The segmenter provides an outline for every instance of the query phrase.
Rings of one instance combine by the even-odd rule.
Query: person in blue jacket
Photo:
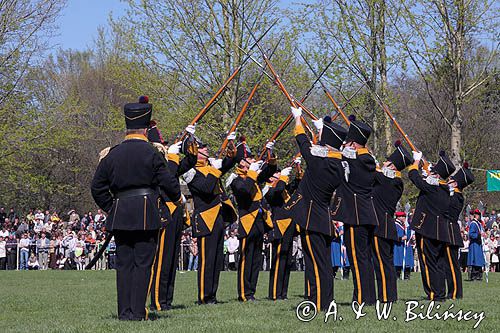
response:
[[[406,228],[406,245],[405,260],[404,279],[409,281],[411,272],[414,268],[414,254],[415,236],[411,229],[409,225],[407,225]]]
[[[403,268],[403,264],[405,253],[404,255],[405,248],[404,250],[406,239],[407,241],[407,236],[405,230],[406,213],[399,211],[395,213],[396,218],[395,222],[397,234],[398,241],[394,242],[394,264],[396,271],[396,275],[398,279],[401,277],[401,272]]]
[[[484,256],[482,246],[482,233],[483,231],[481,223],[481,212],[477,209],[473,211],[474,218],[470,221],[469,228],[469,233],[468,233],[470,242],[469,246],[469,250],[467,264],[470,269],[470,280],[482,280],[482,268],[485,264]]]
[[[333,238],[331,245],[331,256],[333,272],[333,278],[336,278],[336,275],[340,267],[342,267],[342,263],[341,252],[342,249],[341,244],[341,233],[339,223],[335,223],[335,233],[337,236]]]

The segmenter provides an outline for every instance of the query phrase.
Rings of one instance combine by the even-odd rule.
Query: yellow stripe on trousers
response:
[[[318,267],[313,253],[312,248],[309,237],[309,235],[306,230],[306,242],[308,246],[309,250],[311,254],[313,264],[315,275],[315,279],[317,288],[316,293],[317,291],[317,309],[321,309],[321,285],[319,275]]]
[[[153,263],[151,267],[150,280],[148,286],[147,297],[149,297],[151,290],[153,280],[154,276],[154,268],[156,261],[158,252],[158,248],[157,251],[155,254]],[[159,242],[161,231],[160,229],[160,231],[158,234],[158,242]],[[146,309],[146,320],[148,316],[147,308]]]
[[[205,273],[205,238],[207,237],[201,237],[201,262],[200,281],[200,300],[203,304],[204,302],[204,291],[205,283],[204,285]]]
[[[279,271],[280,256],[281,244],[278,245],[276,256],[277,254],[277,260],[276,260],[274,276],[273,287],[273,298],[275,301],[277,297],[277,293],[276,291],[277,287],[278,269]]]
[[[430,291],[430,300],[433,300],[434,298],[434,293],[431,288],[430,281],[429,273],[428,271],[428,267],[426,262],[426,258],[424,252],[424,247],[423,238],[421,238],[420,246],[421,246],[422,259],[424,266],[425,270],[426,282]]]
[[[453,284],[453,292],[452,299],[456,299],[457,288],[456,277],[454,268],[452,260],[449,246],[446,246],[448,257],[450,268],[452,274]]]
[[[246,301],[244,284],[244,280],[245,260],[245,254],[246,238],[243,238],[242,243],[242,254],[241,252],[242,257],[240,273],[240,289],[241,297],[243,301]]]
[[[357,295],[357,299],[358,303],[362,304],[362,299],[361,278],[359,274],[359,268],[356,255],[356,252],[354,240],[354,227],[350,226],[349,225],[350,231],[351,250],[352,252],[353,262],[356,274],[356,280],[358,292]]]
[[[159,251],[158,262],[155,280],[155,291],[154,295],[155,303],[157,310],[161,310],[161,306],[159,302],[159,290],[160,278],[162,267],[163,255],[164,247],[164,243],[166,231],[164,228],[161,232],[160,243]]]
[[[387,294],[386,279],[385,275],[384,266],[381,257],[378,242],[378,237],[376,236],[374,236],[375,246],[376,251],[381,273],[382,284],[383,294],[383,301],[386,302],[387,302]]]

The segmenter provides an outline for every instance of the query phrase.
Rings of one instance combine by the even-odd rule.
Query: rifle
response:
[[[345,123],[349,126],[350,122],[348,118],[342,110],[338,105],[322,81],[320,79],[320,83],[324,92],[336,109],[337,111],[342,117]],[[297,47],[297,50],[313,74],[316,75],[315,71],[307,60],[303,53]]]
[[[233,72],[220,88],[216,92],[195,117],[191,121],[188,125],[193,125],[200,121],[205,114],[211,109],[219,97],[226,89],[230,82],[234,79],[244,66],[249,59],[248,55]],[[270,31],[273,26],[277,23],[278,19],[276,19],[266,31],[260,37],[250,48],[251,49],[258,45],[257,41],[259,41]],[[185,129],[181,134],[177,136],[175,142],[181,141],[185,138],[187,134]]]
[[[368,89],[371,94],[376,97],[377,102],[381,107],[390,119],[397,130],[407,143],[413,151],[418,151],[418,150],[409,137],[399,124],[386,104],[379,95],[378,93]],[[351,72],[353,74],[365,85],[370,88],[367,82],[356,73],[349,65],[345,63],[345,61],[340,58],[341,60]],[[422,158],[424,168],[428,170],[429,162]]]
[[[227,133],[231,133],[235,131],[238,125],[243,117],[245,113],[248,108],[249,104],[256,92],[260,84],[264,74],[261,73],[255,85],[251,91],[240,112],[237,116],[235,120]],[[227,146],[229,141],[226,136],[219,150],[218,158],[221,158]],[[270,56],[272,57],[281,41],[284,36],[281,36],[274,48]]]

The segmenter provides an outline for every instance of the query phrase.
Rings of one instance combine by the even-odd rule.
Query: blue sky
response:
[[[57,48],[82,50],[92,46],[94,40],[97,34],[97,28],[100,26],[107,26],[110,13],[115,17],[123,15],[128,5],[121,0],[68,0],[68,4],[61,14],[56,23],[59,27],[57,36],[52,38],[52,42]],[[294,0],[280,0],[280,6],[285,7],[290,5],[298,1]]]
[[[126,4],[118,0],[69,0],[67,6],[62,12],[56,23],[59,27],[57,36],[52,39],[52,43],[57,47],[68,49],[68,48],[81,50],[91,46],[97,34],[97,28],[100,26],[106,26],[110,12],[115,17],[122,15],[126,8]]]

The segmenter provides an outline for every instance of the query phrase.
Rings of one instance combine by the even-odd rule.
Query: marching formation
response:
[[[411,149],[411,154],[398,140],[392,154],[380,165],[367,146],[372,130],[368,124],[344,113],[321,80],[332,61],[318,76],[299,50],[305,62],[317,78],[303,98],[299,100],[289,93],[259,43],[260,39],[251,34],[255,42],[248,51],[257,46],[266,64],[261,64],[244,50],[245,58],[168,149],[155,122],[151,122],[153,109],[147,96],[141,96],[139,102],[125,105],[126,138],[120,145],[103,150],[92,184],[92,194],[97,204],[108,213],[107,230],[115,236],[117,249],[117,283],[119,320],[142,320],[148,318],[147,297],[151,295],[150,309],[169,310],[172,304],[180,235],[184,226],[190,226],[199,246],[198,289],[198,304],[216,304],[220,273],[224,263],[223,246],[225,230],[229,224],[238,223],[239,257],[237,280],[237,295],[240,302],[254,301],[262,259],[262,246],[265,233],[272,242],[273,251],[268,296],[269,300],[286,300],[287,295],[293,237],[299,234],[305,261],[304,296],[320,310],[326,311],[334,298],[333,277],[340,266],[350,265],[353,276],[353,302],[374,304],[378,301],[388,303],[398,300],[397,276],[408,277],[413,258],[406,253],[414,236],[417,244],[423,287],[428,299],[437,301],[462,297],[461,274],[458,263],[458,249],[461,245],[457,221],[464,202],[461,191],[475,180],[466,164],[458,171],[443,151],[434,165],[428,163],[400,126],[387,106],[375,92],[373,96]],[[209,147],[195,135],[196,125],[212,107],[249,59],[263,70],[215,157]],[[254,155],[243,136],[237,139],[236,130],[264,76],[268,77],[285,96],[291,107],[291,112],[266,143],[259,156]],[[395,211],[403,192],[402,172],[407,168],[410,180],[420,191],[411,223],[415,236],[405,227],[407,213]],[[319,118],[303,105],[316,83],[320,82],[324,92],[335,108],[336,116]],[[291,163],[279,162],[274,150],[276,139],[292,121],[298,152]],[[472,224],[469,265],[474,267],[472,279],[480,279],[482,261],[474,253],[474,246],[481,247],[481,223]],[[194,206],[189,212],[180,187],[180,177],[187,184]],[[347,253],[336,253],[343,242]],[[303,114],[311,118],[315,132],[309,125]],[[335,122],[340,115],[347,128]],[[252,31],[242,17],[247,30]]]
[[[299,151],[291,164],[280,163],[274,152],[274,141],[268,141],[261,157],[256,157],[243,137],[238,138],[233,130],[224,141],[225,153],[212,158],[208,145],[197,138],[195,122],[188,126],[178,140],[167,147],[155,122],[151,120],[153,109],[147,96],[141,96],[138,102],[125,105],[126,136],[122,143],[102,151],[91,188],[96,204],[109,214],[106,229],[115,236],[117,251],[116,268],[117,272],[118,314],[120,320],[147,320],[149,310],[169,310],[172,305],[181,231],[189,226],[199,243],[198,304],[216,304],[220,273],[223,269],[223,246],[225,230],[228,225],[237,222],[240,242],[237,288],[238,301],[245,302],[254,300],[262,259],[262,245],[265,233],[269,235],[273,249],[268,296],[269,300],[286,300],[290,270],[290,260],[293,236],[300,235],[305,262],[304,297],[314,303],[319,310],[327,310],[333,299],[334,275],[341,264],[340,252],[332,257],[333,248],[340,247],[341,238],[347,247],[343,261],[349,261],[353,275],[353,301],[360,303],[393,302],[398,299],[397,278],[407,276],[414,260],[406,254],[412,232],[405,227],[407,213],[395,211],[403,191],[402,172],[408,168],[409,179],[420,191],[411,225],[415,233],[424,291],[428,299],[437,301],[462,297],[461,273],[458,261],[458,249],[461,245],[457,221],[464,202],[462,190],[475,180],[466,164],[457,171],[445,152],[440,152],[437,163],[430,165],[419,151],[408,152],[398,140],[395,144],[395,151],[380,165],[366,146],[371,133],[370,126],[352,116],[345,118],[348,128],[339,125],[328,116],[323,119],[313,118],[314,132],[309,128],[302,114],[302,108],[292,106],[289,118],[294,120],[294,132]],[[185,196],[181,193],[180,178],[186,183],[193,201],[193,210],[188,212]],[[471,254],[473,250],[474,233],[481,234],[481,223],[473,223],[471,229]],[[482,267],[482,262],[470,262],[472,267]],[[476,277],[482,271],[475,268],[472,273]],[[469,260],[479,260],[470,254]],[[145,305],[150,295],[150,306]]]

